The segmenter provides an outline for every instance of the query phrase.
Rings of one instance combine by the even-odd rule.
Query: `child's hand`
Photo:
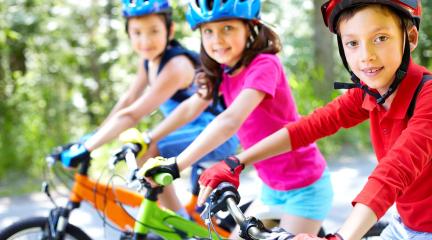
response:
[[[146,161],[142,167],[138,172],[137,175],[140,176],[146,177],[146,179],[154,185],[155,184],[152,178],[153,177],[157,174],[162,173],[168,173],[173,176],[173,179],[179,178],[180,176],[178,167],[176,162],[176,158],[174,157],[170,158],[156,157],[155,158],[151,158]]]
[[[210,194],[213,189],[217,187],[220,183],[224,182],[228,182],[232,184],[238,189],[239,183],[239,176],[241,172],[244,168],[244,164],[241,164],[239,160],[235,156],[231,156],[218,163],[207,169],[201,174],[199,181],[200,187],[200,191],[197,204],[198,206],[202,206],[205,201]]]
[[[146,132],[142,133],[137,129],[135,128],[131,128],[126,130],[119,135],[119,140],[125,144],[129,143],[138,144],[141,148],[136,157],[139,159],[146,153],[148,149],[148,145],[151,143],[151,139]]]
[[[75,168],[76,167],[83,161],[87,161],[91,160],[90,153],[82,144],[74,144],[69,148],[60,153],[60,157],[59,158],[65,167],[71,168]]]

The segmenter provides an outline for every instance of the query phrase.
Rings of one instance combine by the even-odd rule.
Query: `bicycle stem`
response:
[[[227,206],[228,210],[233,217],[237,224],[240,226],[244,225],[249,219],[247,219],[237,205],[236,201],[232,198],[230,197],[226,199],[227,203]],[[247,234],[253,239],[264,239],[268,236],[268,232],[263,231],[257,227],[256,226],[258,225],[254,225],[247,228]]]

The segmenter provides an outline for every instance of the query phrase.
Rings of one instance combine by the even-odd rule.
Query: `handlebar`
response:
[[[215,214],[219,211],[228,211],[240,227],[240,237],[247,239],[279,239],[279,233],[273,232],[265,228],[262,222],[254,217],[246,217],[243,213],[238,206],[238,204],[240,201],[240,196],[237,190],[233,185],[229,183],[223,182],[217,188],[213,190],[209,197],[210,201],[207,205],[201,216],[208,222],[210,217]],[[292,235],[285,232],[283,236],[293,237]]]

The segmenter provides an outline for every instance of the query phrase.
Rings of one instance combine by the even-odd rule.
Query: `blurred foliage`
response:
[[[54,146],[72,141],[97,127],[108,113],[135,74],[136,57],[132,52],[124,26],[125,22],[121,14],[120,1],[110,0],[76,1],[68,0],[0,0],[0,172],[0,189],[5,179],[14,179],[25,174],[31,177],[41,176],[44,155]],[[312,21],[314,0],[295,0],[289,1],[265,0],[263,6],[263,20],[280,34],[284,48],[280,56],[285,66],[300,113],[304,115],[340,94],[338,91],[323,90],[319,81],[323,81],[325,69],[314,62],[314,43],[311,38],[315,30]],[[337,153],[338,147],[347,145],[368,149],[368,136],[367,123],[349,132],[343,131],[328,139],[319,142],[325,153]],[[188,47],[198,51],[200,45],[198,32],[193,34],[184,20],[184,1],[173,1],[176,36]],[[430,68],[432,67],[432,22],[423,20],[420,38],[420,43],[415,55],[416,60]],[[334,80],[348,80],[348,75],[343,68],[335,52],[329,59],[336,58]],[[432,0],[423,0],[424,14],[429,17],[432,13]],[[160,120],[160,116],[156,115],[144,120],[141,127],[151,125]]]

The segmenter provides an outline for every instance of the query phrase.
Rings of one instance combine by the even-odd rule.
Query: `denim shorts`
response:
[[[432,233],[423,232],[419,232],[411,229],[404,225],[401,220],[400,216],[397,214],[393,214],[390,219],[389,224],[383,231],[380,236],[380,239],[385,240],[408,240],[406,239],[413,240],[431,240],[432,238]]]
[[[333,190],[330,177],[330,172],[326,168],[321,177],[316,181],[310,185],[305,187],[286,191],[281,191],[272,189],[263,183],[261,201],[266,205],[271,205],[279,207],[286,214],[293,215],[305,218],[321,221],[325,219],[331,208],[333,197]]]

